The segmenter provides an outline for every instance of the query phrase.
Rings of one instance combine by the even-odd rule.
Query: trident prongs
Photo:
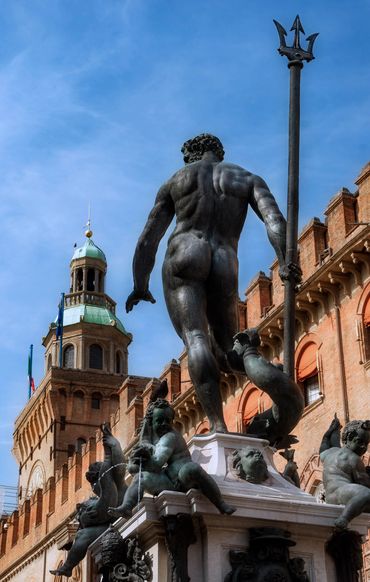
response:
[[[278,51],[282,56],[286,56],[291,61],[296,61],[300,62],[305,61],[309,62],[315,58],[313,55],[313,46],[318,33],[312,34],[306,38],[308,42],[307,50],[303,49],[300,44],[300,33],[305,34],[302,24],[298,15],[297,15],[292,26],[291,31],[295,31],[293,46],[289,47],[287,46],[285,37],[287,36],[287,32],[280,23],[275,20],[273,20],[278,32],[280,40],[280,46]]]

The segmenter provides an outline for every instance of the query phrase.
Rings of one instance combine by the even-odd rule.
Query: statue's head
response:
[[[160,437],[169,432],[172,428],[175,412],[173,408],[169,403],[169,402],[163,399],[158,399],[153,403],[151,413],[151,417],[152,427],[155,433]]]
[[[187,141],[182,145],[181,151],[183,154],[185,163],[190,163],[201,160],[205,152],[212,151],[220,161],[222,161],[225,153],[221,141],[217,137],[207,133],[203,133]]]
[[[342,432],[342,440],[344,445],[355,453],[360,456],[364,455],[367,450],[368,445],[370,440],[370,421],[353,420],[346,424]]]
[[[264,482],[269,476],[266,462],[261,451],[258,449],[251,446],[247,446],[242,449],[234,452],[232,464],[237,475],[241,478],[247,481],[258,484]]]
[[[100,492],[100,487],[98,481],[101,468],[103,464],[102,462],[95,462],[90,464],[88,470],[85,474],[86,479],[90,483],[93,490],[98,496]]]

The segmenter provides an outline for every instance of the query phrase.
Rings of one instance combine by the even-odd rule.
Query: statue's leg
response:
[[[80,563],[85,556],[89,545],[101,535],[107,529],[108,525],[107,524],[85,528],[78,531],[75,538],[66,560],[61,567],[56,570],[50,570],[50,573],[54,575],[64,576],[68,577],[72,575],[72,571],[75,566]]]
[[[227,354],[232,351],[233,343],[233,339],[238,330],[238,321],[239,317],[238,310],[238,264],[236,254],[234,250],[230,248],[219,248],[213,252],[212,266],[210,275],[208,279],[207,312],[209,322],[215,342],[216,357],[218,356],[219,364],[222,370],[226,372],[230,372],[230,366],[227,360]],[[241,371],[245,374],[243,363],[241,360]]]
[[[335,527],[342,529],[346,528],[350,521],[364,512],[370,512],[370,491],[367,487],[357,484],[350,484],[343,488],[345,491],[343,495],[339,494],[338,501],[345,504],[345,507],[342,513],[334,523]]]
[[[215,481],[205,472],[201,466],[193,462],[189,462],[182,466],[179,472],[178,479],[186,490],[193,488],[191,487],[199,488],[202,492],[217,508],[222,514],[232,514],[236,509],[236,508],[227,504],[222,498],[220,490]]]
[[[167,306],[172,322],[177,332],[183,340],[187,349],[189,373],[195,388],[197,396],[205,413],[209,419],[211,431],[227,432],[223,414],[222,400],[220,392],[220,373],[218,364],[212,350],[208,329],[209,325],[206,312],[207,308],[206,283],[202,281],[181,278],[172,274],[171,267],[167,261],[164,265],[163,274],[164,289]],[[196,265],[194,265],[194,278],[196,275]]]
[[[118,517],[131,517],[133,509],[143,497],[145,481],[144,472],[142,472],[141,475],[137,474],[134,477],[130,485],[127,489],[125,493],[123,501],[121,505],[115,508],[111,507],[108,512],[111,516]]]

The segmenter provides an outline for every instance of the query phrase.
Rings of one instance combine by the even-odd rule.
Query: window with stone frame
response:
[[[87,272],[87,291],[95,291],[95,269],[89,268]]]
[[[318,372],[317,374],[311,376],[302,381],[303,386],[303,390],[305,403],[305,406],[308,406],[320,398],[321,394],[320,389]]]
[[[122,372],[122,355],[120,351],[118,351],[116,352],[115,363],[115,371],[117,374],[121,374]]]
[[[94,392],[91,397],[91,408],[94,409],[100,409],[101,405],[101,399],[102,397],[100,393],[96,392]]]
[[[103,369],[103,351],[101,346],[97,344],[92,344],[89,349],[89,367],[93,369]]]
[[[74,448],[76,452],[81,453],[82,449],[82,446],[86,444],[86,440],[84,438],[80,437],[76,440],[75,448],[74,446]]]
[[[318,348],[316,343],[312,341],[303,346],[303,347],[299,353],[296,364],[297,380],[302,389],[303,394],[306,407],[320,399],[321,393],[320,380],[318,366]]]
[[[82,268],[80,268],[77,270],[76,277],[76,291],[82,291],[83,289],[83,272]]]
[[[255,416],[263,412],[268,409],[271,405],[271,401],[267,394],[262,391],[256,387],[251,388],[250,384],[244,389],[249,391],[248,395],[245,401],[243,406],[242,419],[244,429],[246,432],[248,428]]]
[[[66,346],[63,352],[63,367],[68,368],[74,368],[74,359],[75,351],[74,346],[71,344]]]

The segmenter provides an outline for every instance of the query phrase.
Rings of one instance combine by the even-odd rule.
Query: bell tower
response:
[[[132,338],[116,315],[116,304],[105,292],[105,282],[107,263],[104,252],[93,242],[92,231],[87,229],[84,243],[74,250],[70,265],[70,290],[64,297],[64,310],[62,348],[56,336],[57,318],[50,324],[48,332],[42,341],[45,351],[45,375],[31,398],[17,419],[15,425],[13,451],[19,464],[20,476],[20,501],[30,497],[35,489],[41,487],[67,463],[69,458],[94,436],[96,431],[104,421],[109,421],[111,415],[117,412],[119,403],[118,390],[127,376],[128,362],[128,347]]]
[[[87,230],[85,243],[80,247],[75,249],[70,265],[70,292],[65,295],[64,304],[64,322],[62,362],[64,368],[73,368],[81,370],[92,370],[115,374],[127,374],[127,347],[131,340],[131,336],[125,330],[121,322],[116,316],[116,303],[105,292],[105,280],[107,265],[105,254],[92,240],[92,230]],[[56,321],[50,327],[48,335],[42,340],[45,347],[45,366],[46,370],[53,366],[58,366],[60,345],[55,336]]]

